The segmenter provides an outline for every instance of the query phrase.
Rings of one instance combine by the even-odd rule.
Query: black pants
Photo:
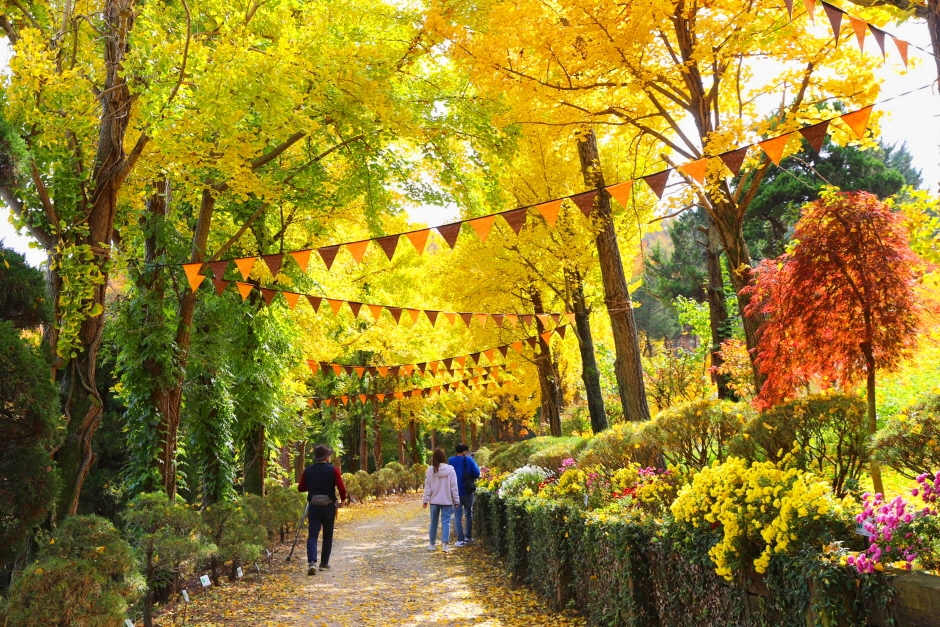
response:
[[[318,506],[310,505],[308,513],[309,525],[308,524],[307,557],[308,563],[317,561],[317,540],[322,526],[323,535],[322,559],[319,564],[328,564],[331,553],[334,527],[337,509],[335,504],[324,506]]]

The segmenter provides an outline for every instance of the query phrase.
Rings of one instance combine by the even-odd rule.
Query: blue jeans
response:
[[[431,519],[429,533],[429,544],[434,545],[436,541],[439,516],[442,520],[442,543],[449,543],[450,539],[450,524],[451,516],[454,510],[453,505],[444,505],[430,504],[430,511]]]
[[[456,520],[455,524],[458,541],[464,541],[472,538],[472,511],[474,499],[474,494],[471,493],[460,496],[460,506],[456,511]],[[463,522],[464,515],[466,518],[466,534],[464,533]]]

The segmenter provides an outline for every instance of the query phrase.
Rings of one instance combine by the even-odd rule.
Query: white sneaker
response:
[[[442,551],[446,553],[449,552],[450,552],[449,544],[447,543],[442,543]]]
[[[458,548],[467,546],[467,543],[464,541],[459,541],[459,540],[453,545]]]
[[[429,543],[428,548],[427,550],[430,552],[434,552],[435,550],[435,545]]]

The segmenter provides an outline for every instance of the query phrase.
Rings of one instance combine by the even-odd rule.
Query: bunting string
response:
[[[502,218],[515,234],[519,235],[527,220],[528,211],[534,208],[549,227],[554,227],[564,201],[570,201],[587,219],[591,218],[597,196],[603,191],[624,207],[628,204],[636,181],[642,181],[661,201],[671,174],[676,170],[702,185],[712,160],[718,159],[732,176],[738,175],[750,150],[757,146],[775,165],[779,165],[788,142],[799,134],[818,152],[833,120],[840,120],[860,139],[864,139],[873,106],[901,97],[895,96],[855,110],[812,123],[792,131],[749,144],[715,155],[707,156],[637,178],[535,204],[442,225],[357,241],[260,256],[168,265],[182,265],[192,291],[197,290],[206,278],[205,270],[211,268],[217,292],[221,293],[229,283],[223,276],[233,261],[246,282],[259,259],[263,261],[275,278],[289,256],[302,272],[306,272],[313,252],[317,252],[328,270],[332,268],[339,251],[345,248],[357,263],[361,263],[370,244],[377,244],[391,261],[402,237],[406,237],[419,255],[424,253],[431,231],[435,231],[453,249],[464,224],[468,224],[481,242],[486,242],[496,218]],[[244,298],[253,286],[248,283],[236,282]],[[300,296],[292,292],[283,292],[289,304]],[[277,291],[259,287],[267,298],[273,298]],[[901,95],[906,95],[921,90],[924,86]]]
[[[275,288],[267,288],[239,281],[228,281],[223,278],[226,268],[219,264],[228,262],[213,262],[208,265],[213,274],[212,278],[217,294],[221,295],[231,283],[235,284],[238,292],[245,301],[255,288],[260,292],[266,305],[271,305],[278,293],[292,311],[302,299],[306,300],[316,314],[323,314],[328,308],[336,317],[346,306],[355,318],[359,317],[364,311],[369,311],[373,321],[378,322],[383,312],[387,312],[398,325],[407,317],[416,325],[422,313],[434,327],[440,319],[454,325],[461,321],[469,328],[475,319],[483,329],[492,321],[498,328],[504,325],[514,329],[518,323],[531,327],[537,318],[546,326],[550,320],[557,325],[564,316],[573,324],[575,315],[571,313],[516,314],[476,312],[452,312],[428,309],[395,307],[340,299],[334,299]]]
[[[401,400],[408,398],[426,398],[445,393],[459,391],[462,386],[468,389],[488,388],[493,389],[500,387],[501,383],[498,379],[492,376],[487,381],[487,375],[470,377],[443,384],[397,391],[389,393],[350,394],[321,398],[316,397],[307,399],[308,405],[320,408],[341,404],[347,406],[352,402],[358,400],[361,405],[365,405],[370,402],[376,402],[380,403],[394,399]]]
[[[526,337],[510,343],[473,353],[427,362],[391,365],[356,366],[308,359],[307,364],[314,376],[319,372],[332,372],[336,376],[342,375],[363,377],[367,374],[382,377],[393,376],[397,378],[401,375],[409,376],[418,371],[423,377],[428,373],[446,372],[451,373],[467,370],[466,364],[469,360],[471,367],[482,368],[482,358],[486,359],[492,367],[499,367],[494,364],[497,351],[504,360],[509,359],[510,349],[521,355],[526,345],[535,350],[541,340],[548,344],[555,333],[562,338],[566,337],[567,324],[563,324],[543,333]]]

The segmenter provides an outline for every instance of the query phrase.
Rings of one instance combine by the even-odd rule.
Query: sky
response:
[[[929,35],[923,22],[910,22],[900,26],[891,25],[886,30],[912,43],[910,54],[913,66],[905,72],[896,51],[888,39],[888,60],[879,68],[878,75],[883,80],[881,99],[899,96],[890,102],[875,108],[885,113],[881,121],[882,139],[887,143],[906,143],[914,158],[914,166],[922,170],[924,186],[936,194],[940,183],[940,93],[936,85],[936,66],[927,53],[916,50],[913,45],[929,51]],[[18,234],[10,222],[10,212],[0,204],[0,238],[6,246],[25,254],[29,263],[38,266],[46,258],[42,251],[29,248],[30,238],[25,234]],[[456,206],[413,205],[405,208],[412,222],[430,225],[444,224],[455,219],[459,213]],[[0,48],[0,68],[6,69],[10,52],[9,47],[3,44]],[[866,41],[866,51],[878,50],[874,40],[869,36]],[[824,20],[817,19],[816,29],[828,28]],[[902,94],[925,86],[932,86],[908,95]],[[509,207],[493,207],[494,211],[505,210]]]

